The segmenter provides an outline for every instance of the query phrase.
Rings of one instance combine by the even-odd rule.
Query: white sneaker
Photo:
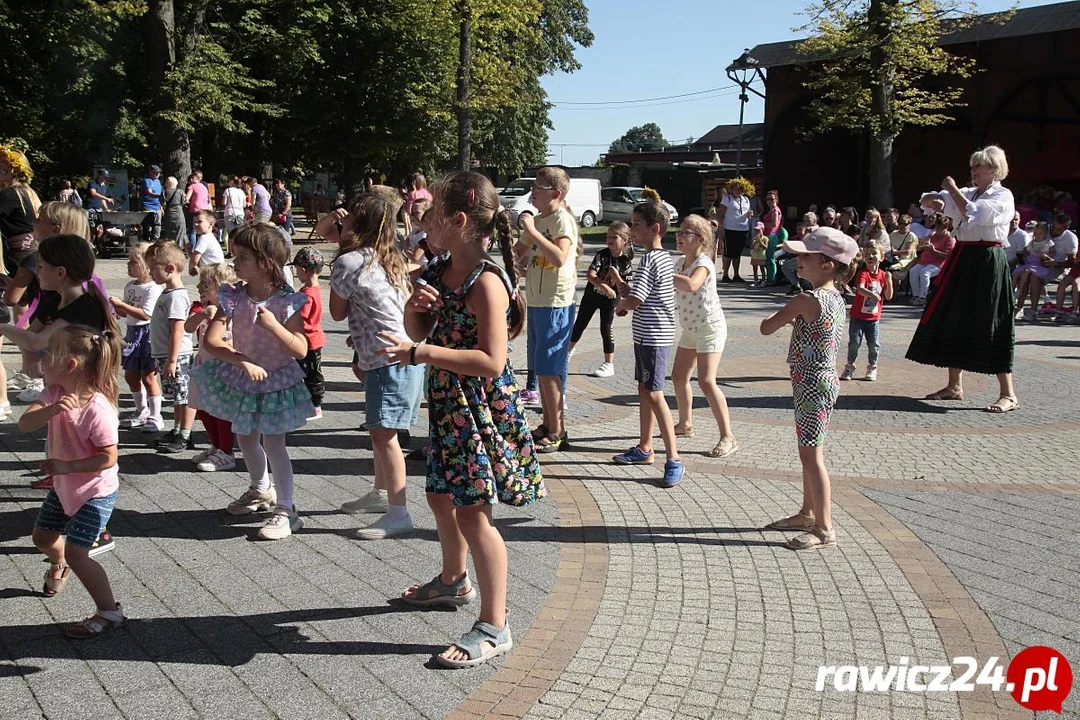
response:
[[[278,540],[286,538],[303,528],[303,521],[295,512],[279,506],[275,508],[273,514],[256,534],[256,538],[260,540]]]
[[[411,531],[413,526],[409,515],[391,520],[386,514],[368,526],[358,529],[355,533],[355,538],[362,540],[381,540],[396,535]]]
[[[872,382],[877,380],[877,366],[869,366],[863,380]]]
[[[142,426],[144,433],[151,434],[161,432],[164,428],[164,420],[160,416],[156,417],[151,416],[151,417],[146,418]]]
[[[593,376],[600,378],[605,378],[615,376],[615,369],[613,363],[604,362],[593,372]]]
[[[380,493],[375,490],[373,490],[362,497],[350,502],[344,503],[341,507],[342,511],[350,514],[385,513],[388,507],[388,499],[386,493]]]
[[[228,470],[234,469],[236,466],[235,457],[220,450],[214,450],[201,462],[197,464],[197,470],[204,472],[210,472]]]
[[[119,423],[120,427],[127,428],[137,428],[144,427],[147,421],[148,415],[137,416],[133,414],[120,419]]]
[[[4,402],[0,403],[0,421],[10,418],[13,414],[9,400]]]
[[[212,455],[219,451],[211,445],[208,448],[198,452],[190,459],[194,464],[198,465]]]
[[[845,381],[853,379],[855,372],[855,365],[846,365],[843,371],[840,376],[839,380]]]
[[[254,488],[249,487],[242,495],[227,506],[226,511],[232,515],[242,515],[268,511],[275,507],[277,500],[276,492],[272,486],[268,492],[261,492]]]
[[[20,402],[31,403],[36,402],[44,390],[44,383],[42,379],[35,379],[30,382],[23,391],[19,394],[18,399]]]
[[[7,389],[10,391],[20,391],[25,390],[28,385],[34,380],[20,371],[18,371],[9,378],[7,384]]]
[[[314,414],[310,417],[306,418],[307,421],[315,421],[323,419],[323,413],[321,407],[316,407]]]

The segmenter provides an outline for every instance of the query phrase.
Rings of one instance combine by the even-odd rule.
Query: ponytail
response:
[[[525,300],[523,292],[518,289],[519,281],[513,253],[514,240],[512,234],[512,226],[509,210],[501,209],[495,213],[493,220],[494,228],[502,255],[507,274],[514,291],[510,299],[509,338],[513,338],[519,335],[524,325],[525,317]]]
[[[85,292],[96,300],[101,303],[104,310],[104,325],[103,332],[118,340],[119,338],[119,327],[110,302],[107,297],[101,291],[94,278],[91,278],[86,284]]]

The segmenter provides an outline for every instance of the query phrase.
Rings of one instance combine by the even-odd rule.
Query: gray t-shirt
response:
[[[164,289],[155,304],[151,319],[151,349],[153,358],[168,358],[170,354],[171,325],[170,320],[186,321],[190,313],[191,301],[186,288]],[[191,334],[184,332],[178,357],[192,354],[193,346]]]
[[[375,354],[386,347],[387,343],[377,335],[381,332],[389,332],[401,339],[408,338],[404,326],[404,308],[407,297],[405,289],[391,285],[384,270],[376,260],[370,248],[362,248],[343,254],[335,260],[331,271],[330,282],[333,292],[348,302],[348,325],[360,369],[365,371],[377,369],[391,364],[387,356]]]

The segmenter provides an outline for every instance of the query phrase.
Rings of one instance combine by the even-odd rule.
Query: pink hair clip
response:
[[[475,189],[469,189],[469,200],[468,207],[473,207],[476,203],[476,193]]]

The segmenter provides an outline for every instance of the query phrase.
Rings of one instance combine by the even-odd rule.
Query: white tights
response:
[[[269,458],[269,467],[273,472],[273,480],[279,506],[292,509],[294,505],[293,486],[294,481],[292,464],[288,454],[285,434],[272,435],[255,432],[250,434],[236,436],[243,453],[244,460],[249,472],[252,487],[262,492],[267,492],[270,488],[270,478],[267,462]]]

